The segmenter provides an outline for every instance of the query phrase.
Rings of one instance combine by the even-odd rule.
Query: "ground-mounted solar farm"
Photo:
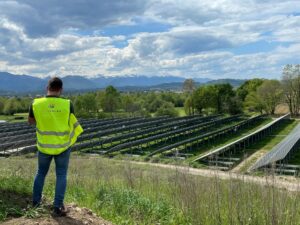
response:
[[[299,151],[300,127],[296,120],[291,120],[289,114],[274,118],[264,115],[247,116],[242,115],[227,116],[223,115],[171,117],[166,116],[149,118],[138,117],[132,118],[97,119],[81,119],[80,122],[85,132],[79,137],[77,142],[72,148],[75,153],[90,154],[108,158],[125,159],[150,162],[173,163],[216,170],[254,173],[258,171],[272,171],[277,174],[297,176],[300,169]],[[35,146],[36,140],[35,127],[29,125],[25,122],[19,123],[4,123],[0,125],[0,157],[7,157],[15,155],[23,155],[37,151]],[[271,142],[271,146],[267,150],[260,145],[266,145]],[[260,149],[264,149],[258,157],[253,157]],[[271,141],[276,138],[275,143]],[[286,133],[281,134],[282,130]]]

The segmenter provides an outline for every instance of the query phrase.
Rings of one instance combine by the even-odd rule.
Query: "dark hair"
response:
[[[62,80],[58,77],[55,77],[51,78],[48,82],[48,89],[51,91],[58,91],[62,89],[63,85],[63,84]]]

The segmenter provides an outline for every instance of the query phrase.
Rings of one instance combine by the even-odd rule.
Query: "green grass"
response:
[[[105,219],[117,224],[174,224],[229,225],[258,225],[262,224],[269,225],[273,224],[282,225],[286,224],[295,225],[300,224],[300,197],[299,192],[289,193],[272,187],[272,180],[268,186],[262,186],[232,179],[227,181],[222,180],[217,177],[211,178],[189,175],[178,170],[163,169],[144,165],[136,165],[121,161],[98,158],[79,157],[73,154],[70,164],[68,180],[68,187],[66,197],[67,202],[76,202],[79,206],[90,208]],[[0,159],[0,193],[6,193],[11,192],[25,199],[31,194],[32,184],[36,166],[36,159],[19,157],[15,158]],[[54,192],[55,177],[52,166],[43,191],[50,202],[53,198]],[[9,215],[7,208],[18,211],[17,206],[13,203],[8,207],[0,207],[1,221]],[[24,214],[34,214],[30,210],[13,215],[18,216]],[[7,202],[5,195],[0,195],[0,200]]]
[[[13,115],[0,115],[0,120],[4,120],[8,122],[22,122],[27,121],[27,119],[28,113],[17,113]],[[16,117],[24,117],[24,119],[16,119]]]
[[[259,141],[251,146],[250,148],[246,148],[245,151],[247,153],[247,157],[255,153],[259,153],[246,162],[240,169],[240,172],[246,172],[249,167],[258,160],[259,157],[270,151],[278,144],[295,128],[298,123],[298,121],[294,120],[287,120],[279,125],[278,127],[274,129],[272,133],[268,136]]]
[[[183,117],[183,116],[187,116],[186,111],[185,113],[184,107],[177,107],[175,108],[178,113],[178,116]]]
[[[201,155],[218,148],[237,140],[251,133],[267,124],[272,121],[271,118],[266,118],[268,119],[263,119],[253,124],[248,127],[243,128],[234,134],[231,134],[224,137],[220,138],[212,143],[202,147],[203,148],[199,148],[196,152],[202,152],[194,157],[191,157],[187,159],[187,162],[190,162]]]

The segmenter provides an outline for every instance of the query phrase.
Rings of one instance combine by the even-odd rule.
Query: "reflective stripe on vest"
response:
[[[38,150],[46,154],[53,155],[57,155],[68,149],[70,146],[76,142],[77,138],[83,131],[74,114],[70,114],[70,101],[66,99],[50,97],[44,98],[35,99],[33,103],[33,110],[36,122],[37,146]]]
[[[76,128],[81,125],[78,123],[80,122],[76,122],[73,126],[73,130],[72,131],[70,134],[70,136],[68,131],[67,135],[69,135],[69,140],[69,141],[63,144],[43,144],[38,141],[39,142],[37,142],[40,147],[45,148],[54,148],[52,149],[64,148],[69,147],[72,143],[72,138],[74,137]],[[61,136],[60,133],[59,135],[55,135],[57,136]],[[51,133],[53,132],[48,132]],[[48,134],[51,135],[53,134]]]

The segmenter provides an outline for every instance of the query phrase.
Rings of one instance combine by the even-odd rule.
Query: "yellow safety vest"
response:
[[[34,115],[36,122],[37,146],[38,150],[46,154],[51,155],[57,155],[63,152],[76,142],[77,138],[83,131],[83,130],[76,118],[74,114],[70,113],[70,100],[56,97],[45,97],[41,98],[35,99],[32,106]]]

